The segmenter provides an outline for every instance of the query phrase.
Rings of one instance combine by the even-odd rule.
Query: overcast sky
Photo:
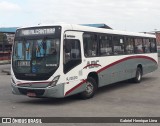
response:
[[[119,30],[134,31],[140,32],[147,31],[160,30],[160,0],[0,0],[0,27],[19,26],[17,27],[32,25],[51,23],[63,22],[65,23],[82,24],[104,23],[115,29]]]

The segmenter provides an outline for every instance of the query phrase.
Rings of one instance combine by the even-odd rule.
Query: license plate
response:
[[[36,97],[36,93],[29,92],[28,91],[27,96],[32,97]]]

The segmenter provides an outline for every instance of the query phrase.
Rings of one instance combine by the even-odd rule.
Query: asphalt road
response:
[[[137,117],[135,116],[142,117],[140,116],[147,117],[153,117],[160,116],[160,67],[158,70],[152,73],[148,74],[144,76],[142,81],[140,84],[136,84],[128,82],[122,82],[114,84],[100,88],[94,98],[86,100],[81,100],[74,96],[61,99],[45,98],[44,99],[38,98],[31,98],[24,96],[17,95],[13,95],[11,92],[10,79],[10,75],[6,75],[5,73],[0,73],[0,116],[12,117]],[[9,68],[9,65],[0,65],[0,70]]]

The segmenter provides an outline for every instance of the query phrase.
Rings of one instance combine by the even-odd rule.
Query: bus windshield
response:
[[[19,79],[23,79],[28,80],[28,79],[37,80],[46,79],[50,77],[55,71],[59,65],[60,51],[60,39],[49,38],[47,36],[41,39],[29,39],[15,40],[12,63],[13,63],[13,69],[15,74]]]

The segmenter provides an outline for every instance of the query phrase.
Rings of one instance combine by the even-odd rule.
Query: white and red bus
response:
[[[67,24],[61,25],[39,26],[32,27],[20,28],[16,30],[15,40],[13,48],[12,58],[11,73],[12,92],[15,94],[19,94],[26,95],[30,97],[52,97],[59,98],[68,96],[76,94],[79,94],[82,98],[87,99],[93,97],[98,87],[100,87],[117,82],[125,80],[132,79],[135,83],[139,83],[141,81],[142,75],[155,71],[158,67],[158,61],[156,41],[156,37],[152,35],[140,33],[136,33],[99,28],[96,28],[84,26]]]

